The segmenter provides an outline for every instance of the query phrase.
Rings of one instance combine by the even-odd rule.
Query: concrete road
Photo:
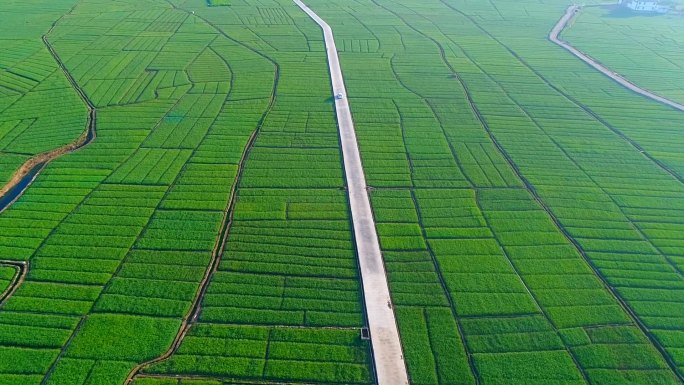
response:
[[[408,375],[403,357],[401,344],[389,291],[388,283],[368,194],[365,178],[354,127],[332,30],[329,25],[299,0],[293,1],[310,16],[323,30],[334,95],[350,204],[356,244],[371,338],[374,362],[379,385],[401,385],[408,384]]]
[[[684,105],[675,102],[655,94],[638,86],[609,69],[563,40],[558,37],[566,27],[568,23],[572,20],[581,9],[580,6],[574,5],[569,7],[564,15],[552,30],[549,36],[551,41],[565,49],[591,66],[620,84],[630,90],[646,97],[664,104],[681,111],[684,111]]]

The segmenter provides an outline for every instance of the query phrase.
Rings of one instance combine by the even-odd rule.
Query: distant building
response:
[[[665,13],[669,12],[670,8],[669,6],[661,4],[659,0],[619,0],[619,4],[623,4],[628,8],[634,11],[642,12],[661,13]]]

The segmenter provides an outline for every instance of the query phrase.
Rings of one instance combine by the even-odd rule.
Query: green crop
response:
[[[20,199],[0,215],[0,259],[31,262],[26,279],[0,310],[0,384],[92,385],[122,383],[136,367],[135,385],[215,385],[248,383],[374,384],[371,343],[361,339],[360,329],[367,326],[328,67],[320,29],[290,1],[143,1],[60,0],[32,3],[10,0],[2,4],[0,72],[0,186],[30,157],[75,141],[86,129],[90,113],[80,91],[96,110],[96,140],[49,163]],[[684,218],[682,136],[683,115],[624,90],[545,38],[567,4],[557,1],[372,0],[355,2],[308,0],[308,4],[334,29],[410,379],[414,385],[479,384],[570,385],[588,383],[676,385],[684,368],[681,297]],[[678,98],[680,26],[670,17],[610,18],[607,8],[586,7],[565,37],[633,81],[674,98]],[[8,286],[15,271],[1,267],[0,292]],[[152,365],[137,367],[168,352],[168,357]],[[172,344],[187,319],[186,335]]]

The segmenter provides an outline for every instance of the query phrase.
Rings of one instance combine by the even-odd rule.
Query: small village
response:
[[[635,12],[646,13],[654,13],[663,14],[668,13],[672,10],[671,6],[662,2],[658,0],[619,0],[617,3]]]

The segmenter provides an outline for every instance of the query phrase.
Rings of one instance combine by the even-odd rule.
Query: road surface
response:
[[[402,351],[400,339],[389,291],[388,283],[372,212],[353,122],[332,30],[329,25],[299,0],[293,1],[312,18],[323,30],[333,89],[337,118],[341,140],[344,164],[355,238],[373,352],[373,357],[378,381],[378,385],[401,385],[408,384],[408,377]]]
[[[651,92],[638,86],[609,69],[605,67],[601,64],[563,40],[558,37],[566,27],[568,23],[572,20],[581,9],[581,7],[576,5],[571,5],[567,10],[563,17],[559,21],[550,33],[549,38],[552,42],[560,46],[602,73],[628,89],[641,95],[669,106],[680,111],[684,111],[684,105],[675,102]]]

